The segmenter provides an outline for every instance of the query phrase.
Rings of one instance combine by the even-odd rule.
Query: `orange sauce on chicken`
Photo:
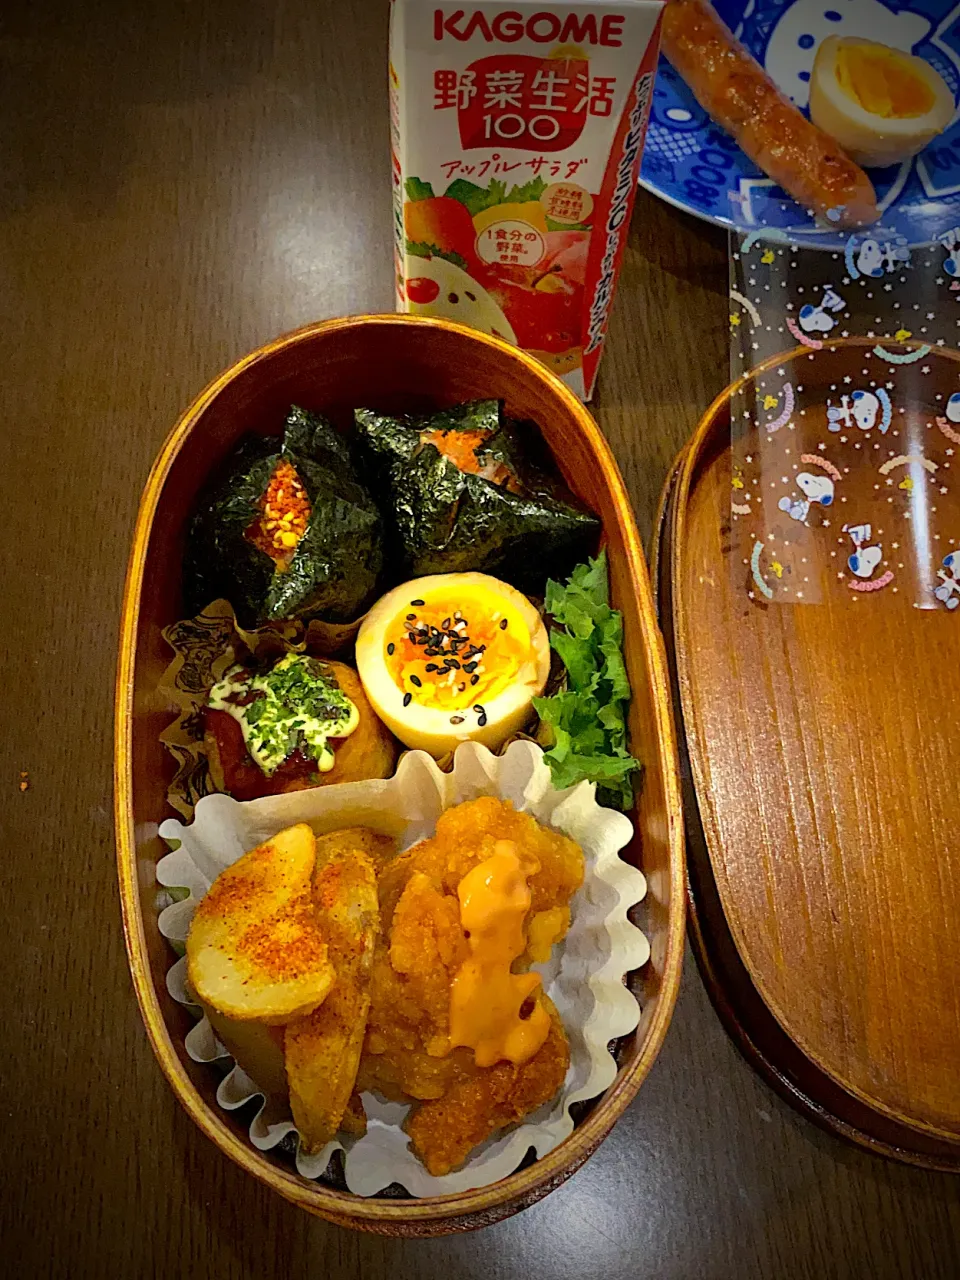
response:
[[[453,978],[450,996],[450,1045],[472,1047],[477,1065],[484,1068],[504,1059],[519,1064],[529,1061],[544,1043],[550,1031],[550,1017],[539,1001],[534,1001],[527,1017],[522,1016],[540,986],[540,976],[534,973],[512,974],[511,965],[526,949],[523,925],[533,899],[527,879],[541,869],[536,859],[521,859],[514,841],[497,840],[493,854],[464,876],[458,887],[462,928],[467,936],[470,953]]]

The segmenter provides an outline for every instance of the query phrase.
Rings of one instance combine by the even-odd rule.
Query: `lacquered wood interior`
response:
[[[662,1042],[677,993],[683,942],[682,854],[675,746],[661,638],[655,624],[648,580],[631,510],[613,458],[590,415],[567,389],[534,361],[495,340],[440,322],[387,316],[353,318],[309,327],[263,348],[214,382],[185,414],[164,447],[144,491],[125,593],[117,707],[117,820],[119,870],[131,967],[148,1031],[161,1064],[190,1115],[239,1163],[297,1203],[337,1221],[381,1231],[420,1234],[478,1226],[530,1204],[570,1174],[596,1146],[639,1087]],[[637,919],[651,940],[652,961],[630,980],[644,1009],[639,1028],[622,1050],[617,1080],[564,1144],[549,1156],[489,1189],[431,1200],[362,1199],[298,1179],[281,1161],[252,1149],[243,1124],[215,1106],[216,1074],[189,1061],[181,1043],[190,1021],[166,993],[165,975],[172,958],[156,927],[154,866],[163,851],[155,829],[166,812],[165,793],[171,765],[157,738],[170,716],[154,691],[168,657],[160,629],[181,616],[180,573],[185,521],[204,478],[245,432],[277,433],[291,402],[322,411],[345,428],[357,404],[392,410],[427,407],[482,396],[503,397],[510,414],[536,421],[572,489],[602,518],[609,557],[613,602],[624,614],[626,660],[634,696],[630,713],[630,741],[645,765],[643,793],[635,818],[637,837],[628,853],[646,873],[650,891]]]
[[[887,590],[865,600],[836,582],[817,604],[759,604],[749,600],[747,576],[729,561],[739,544],[731,528],[731,462],[726,402],[721,399],[704,421],[683,465],[666,528],[671,554],[670,615],[692,779],[706,840],[702,927],[714,951],[700,958],[739,990],[737,1019],[750,1022],[750,984],[797,1055],[768,1035],[762,1050],[785,1079],[803,1077],[805,1059],[826,1081],[800,1081],[817,1105],[892,1153],[947,1167],[960,1153],[960,1097],[956,1069],[960,1048],[960,951],[954,938],[960,906],[960,851],[948,779],[960,758],[960,729],[950,713],[944,675],[958,651],[957,619],[944,609],[916,610],[910,597]],[[773,361],[801,360],[807,405],[860,371],[863,347],[851,342],[810,362],[807,351]],[[918,414],[932,421],[957,384],[958,358],[944,352],[929,357],[931,375],[917,382]],[[838,527],[864,505],[875,477],[853,474],[843,490],[850,500],[835,519]],[[822,417],[797,423],[797,452],[815,448],[825,434]],[[956,498],[938,492],[939,516],[960,523]],[[691,885],[703,868],[691,849]]]

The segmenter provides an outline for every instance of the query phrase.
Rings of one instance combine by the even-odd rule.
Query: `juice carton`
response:
[[[547,0],[461,0],[461,4],[421,0],[393,0],[391,13],[390,76],[398,309],[456,320],[518,344],[556,372],[585,400],[592,393],[633,205],[657,58],[662,0],[604,0],[600,3],[552,4]]]

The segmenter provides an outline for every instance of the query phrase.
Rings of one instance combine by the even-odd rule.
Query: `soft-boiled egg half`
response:
[[[469,572],[427,576],[399,586],[380,599],[364,619],[356,641],[356,665],[367,696],[378,716],[405,745],[440,757],[468,740],[496,749],[522,727],[530,712],[532,699],[543,692],[550,669],[550,647],[543,621],[531,602],[512,586],[484,573]]]
[[[881,167],[899,163],[915,155],[951,123],[955,110],[953,93],[938,72],[923,59],[865,39],[835,36],[825,39],[817,51],[811,77],[809,106],[812,121],[831,136],[857,163],[869,167]]]

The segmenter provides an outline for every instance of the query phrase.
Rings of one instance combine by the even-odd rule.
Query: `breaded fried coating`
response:
[[[556,1094],[565,1079],[570,1057],[568,1042],[557,1011],[545,995],[542,1000],[551,1017],[551,1029],[547,1039],[535,1055],[524,1064],[502,1061],[491,1068],[475,1070],[472,1075],[453,1085],[441,1098],[422,1103],[412,1111],[405,1125],[414,1151],[433,1175],[442,1175],[461,1165],[473,1148],[499,1129],[520,1121]]]
[[[570,1052],[557,1012],[541,990],[536,996],[552,1016],[549,1038],[524,1065],[502,1060],[492,1067],[478,1068],[472,1048],[450,1049],[450,985],[471,952],[461,924],[458,888],[463,877],[494,854],[498,841],[510,840],[537,869],[530,875],[531,906],[523,927],[528,947],[515,966],[518,972],[545,958],[569,928],[569,902],[583,880],[583,853],[575,843],[494,797],[482,797],[447,810],[438,820],[434,836],[382,866],[378,879],[382,932],[374,960],[367,1034],[356,1090],[372,1090],[394,1099],[415,1098],[423,1103],[410,1117],[407,1128],[431,1172],[446,1171],[461,1163],[476,1144],[501,1127],[517,1122],[556,1092],[565,1077]]]

